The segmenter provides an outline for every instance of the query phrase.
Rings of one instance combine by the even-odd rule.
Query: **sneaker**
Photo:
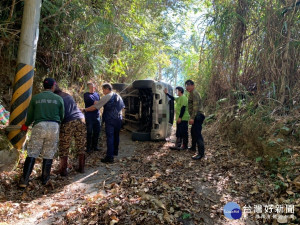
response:
[[[20,188],[26,188],[28,184],[28,180],[27,183],[22,176],[21,178],[18,185],[19,185]]]
[[[198,154],[195,155],[191,158],[194,160],[199,160],[203,158],[205,156],[202,156]]]

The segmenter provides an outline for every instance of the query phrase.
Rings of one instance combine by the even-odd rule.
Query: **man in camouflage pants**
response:
[[[53,93],[55,86],[55,80],[51,78],[46,78],[43,83],[44,91],[36,95],[31,99],[28,110],[26,122],[22,126],[21,130],[26,132],[29,125],[33,124],[31,136],[27,149],[27,155],[23,169],[23,175],[20,180],[19,185],[20,187],[25,188],[28,184],[30,175],[33,169],[35,162],[35,160],[41,153],[43,157],[42,174],[42,184],[44,185],[49,181],[53,158],[57,150],[57,146],[59,137],[59,126],[64,117],[64,108],[63,99]]]
[[[76,149],[78,156],[79,162],[79,166],[78,170],[80,173],[84,173],[85,160],[86,144],[86,127],[83,113],[79,110],[72,96],[64,92],[56,85],[55,92],[53,92],[62,97],[64,102],[65,112],[64,119],[61,126],[60,131],[59,145],[60,167],[60,176],[67,176],[68,159],[69,151],[72,139],[74,136]]]

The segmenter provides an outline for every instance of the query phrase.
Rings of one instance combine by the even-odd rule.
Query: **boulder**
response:
[[[13,147],[7,137],[3,129],[0,128],[0,172],[9,171],[13,170],[18,165],[19,159],[19,155],[20,155],[18,150],[14,148]]]
[[[17,165],[18,165],[19,159],[19,152],[17,149],[13,148],[8,150],[8,149],[0,151],[0,172],[9,171],[14,170]]]

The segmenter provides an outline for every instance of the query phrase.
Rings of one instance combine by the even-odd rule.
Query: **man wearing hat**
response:
[[[56,83],[54,79],[50,78],[46,78],[43,83],[44,91],[32,97],[28,109],[27,118],[25,124],[23,124],[21,130],[26,132],[29,126],[33,123],[31,137],[27,149],[27,155],[23,169],[23,174],[18,185],[24,189],[28,184],[30,175],[33,169],[35,162],[35,160],[41,153],[43,158],[42,173],[41,179],[43,185],[47,184],[50,177],[51,168],[54,155],[57,150],[57,146],[59,138],[59,126],[64,117],[64,106],[63,99],[59,96],[53,93]]]

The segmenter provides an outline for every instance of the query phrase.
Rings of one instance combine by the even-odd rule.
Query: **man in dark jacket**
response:
[[[122,123],[122,110],[125,106],[123,101],[121,97],[116,93],[112,92],[112,85],[107,83],[102,85],[103,92],[105,96],[101,98],[99,102],[94,105],[84,109],[85,112],[90,112],[95,110],[99,110],[102,107],[104,107],[104,111],[102,117],[105,124],[105,128],[107,140],[107,153],[105,158],[101,159],[101,162],[108,163],[112,163],[114,160],[114,156],[118,156],[119,144],[119,135]]]
[[[59,148],[60,164],[60,176],[67,176],[67,172],[68,160],[69,151],[72,139],[74,136],[75,142],[75,148],[78,155],[79,162],[79,166],[78,170],[80,173],[84,173],[85,160],[86,144],[86,129],[84,117],[83,113],[79,110],[72,96],[64,92],[56,85],[55,91],[53,92],[63,98],[65,111],[64,119],[60,128]]]
[[[57,150],[57,146],[59,138],[59,125],[62,121],[64,117],[64,106],[63,99],[59,96],[53,93],[55,86],[55,80],[51,78],[46,78],[43,83],[44,91],[32,97],[29,105],[26,122],[22,126],[21,130],[26,132],[29,125],[33,124],[30,141],[29,141],[27,149],[27,155],[23,169],[23,174],[18,185],[24,189],[28,184],[29,178],[34,166],[36,158],[42,153],[43,158],[42,173],[42,184],[45,185],[49,181],[53,158]]]
[[[195,90],[194,83],[192,80],[187,80],[185,83],[186,90],[189,92],[188,105],[188,110],[190,117],[189,124],[192,125],[191,131],[192,141],[192,145],[190,149],[195,151],[196,149],[196,145],[198,145],[198,154],[194,155],[191,159],[198,160],[203,159],[205,150],[203,137],[201,131],[202,133],[202,125],[204,121],[205,117],[203,112],[201,98],[200,99],[200,94]]]
[[[98,151],[98,141],[100,133],[101,127],[100,119],[99,110],[93,110],[95,111],[91,111],[85,112],[85,116],[87,133],[87,152],[89,153],[93,151]],[[91,82],[90,81],[87,85],[89,89],[89,91],[85,93],[84,94],[84,98],[85,108],[87,108],[93,105],[100,100],[100,96],[99,95],[96,91],[96,89],[95,85]]]

